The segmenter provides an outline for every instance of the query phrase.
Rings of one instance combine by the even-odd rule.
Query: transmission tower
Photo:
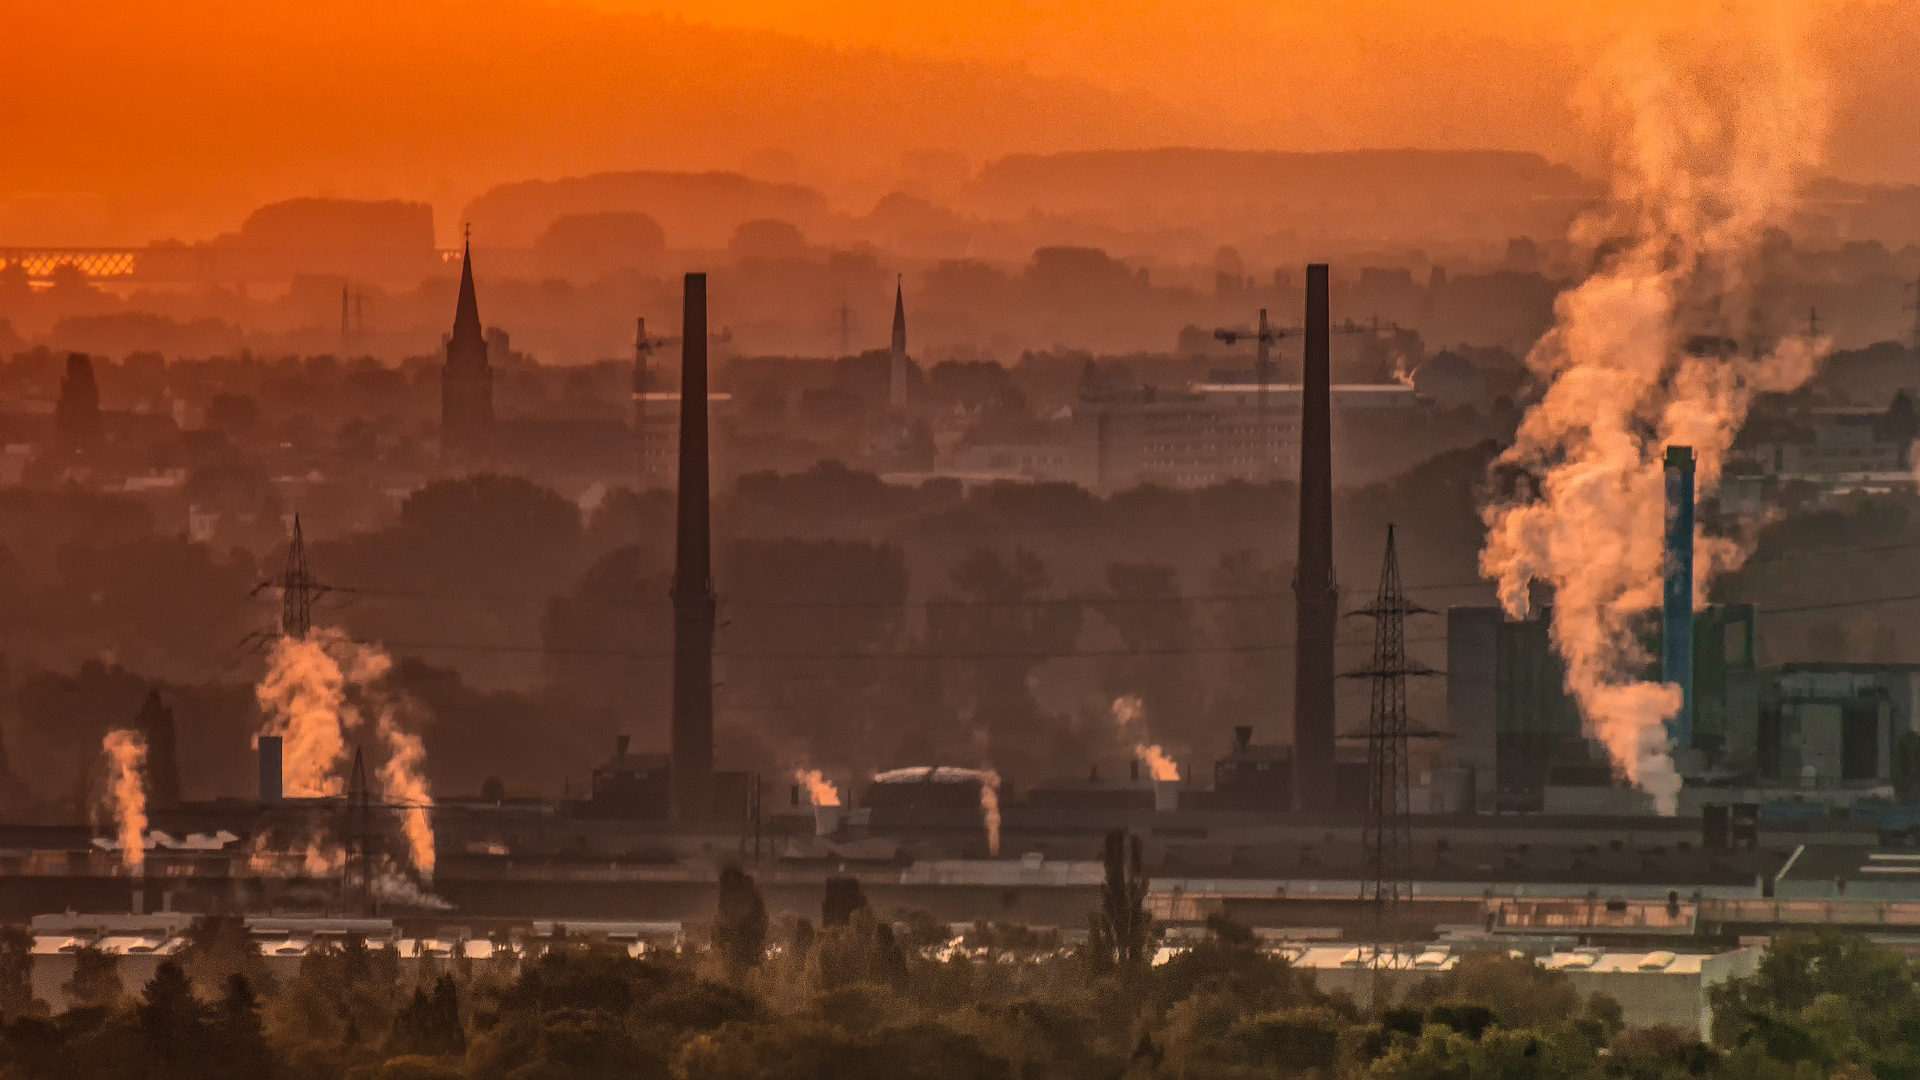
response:
[[[1398,567],[1394,527],[1389,525],[1378,594],[1372,604],[1352,614],[1375,619],[1375,648],[1370,664],[1347,677],[1368,679],[1371,684],[1371,704],[1367,731],[1368,807],[1363,839],[1367,854],[1369,879],[1363,883],[1361,899],[1370,909],[1374,966],[1382,966],[1400,952],[1403,921],[1402,904],[1410,895],[1411,849],[1409,751],[1410,730],[1407,703],[1407,678],[1432,676],[1437,672],[1407,657],[1405,623],[1408,616],[1433,613],[1407,600]]]
[[[373,914],[372,811],[370,792],[362,751],[358,746],[354,751],[345,810],[347,819],[345,827],[347,855],[343,881],[343,902],[352,905],[358,913],[369,916]]]
[[[281,632],[283,636],[296,639],[304,639],[311,635],[313,598],[320,589],[308,569],[300,519],[296,513],[285,572],[278,584],[282,594]]]

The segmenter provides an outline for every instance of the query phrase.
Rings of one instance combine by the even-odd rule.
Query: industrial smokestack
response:
[[[1328,266],[1316,264],[1308,266],[1304,336],[1298,536],[1296,571],[1296,654],[1294,728],[1294,791],[1296,808],[1303,811],[1333,810],[1335,786],[1334,647],[1338,600],[1333,563],[1330,423],[1330,311]]]
[[[262,735],[257,737],[258,781],[258,800],[264,804],[277,803],[283,799],[283,787],[282,764],[283,744],[282,737],[277,735]]]
[[[1690,446],[1669,446],[1665,452],[1666,526],[1663,593],[1662,680],[1679,686],[1683,697],[1680,709],[1668,726],[1670,744],[1676,753],[1692,747],[1693,663],[1693,602],[1694,580],[1693,545],[1695,506],[1695,456]]]
[[[713,650],[715,630],[715,606],[711,570],[710,493],[707,366],[707,281],[703,272],[685,275],[682,335],[676,557],[673,599],[675,624],[672,730],[671,736],[673,807],[676,820],[697,821],[713,817]]]

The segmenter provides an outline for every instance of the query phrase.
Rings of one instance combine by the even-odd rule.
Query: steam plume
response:
[[[107,797],[116,832],[123,867],[131,874],[142,874],[144,869],[145,839],[148,822],[146,807],[145,776],[147,744],[143,735],[135,731],[116,729],[108,732],[102,741],[109,771]]]
[[[336,631],[318,630],[308,638],[280,637],[273,646],[267,672],[256,688],[256,699],[264,714],[263,734],[278,735],[283,739],[283,783],[286,796],[297,798],[317,798],[343,795],[347,784],[341,768],[348,759],[347,734],[360,726],[363,717],[346,700],[347,675],[338,656],[360,649]]]
[[[1555,325],[1528,356],[1528,366],[1549,385],[1540,401],[1530,409],[1502,463],[1527,469],[1538,478],[1537,492],[1483,509],[1488,535],[1479,563],[1511,616],[1526,615],[1531,582],[1553,586],[1551,640],[1565,661],[1567,686],[1590,734],[1606,747],[1618,773],[1651,795],[1659,812],[1674,813],[1680,784],[1663,727],[1682,705],[1679,687],[1641,678],[1648,661],[1636,633],[1660,602],[1664,505],[1662,454],[1668,444],[1694,447],[1700,495],[1716,491],[1726,454],[1756,394],[1789,389],[1808,379],[1827,342],[1790,337],[1765,349],[1687,348],[1694,335],[1757,337],[1749,275],[1768,229],[1785,224],[1822,135],[1820,94],[1799,63],[1799,35],[1791,5],[1748,0],[1721,21],[1745,39],[1714,42],[1715,67],[1677,62],[1670,42],[1624,41],[1612,54],[1593,102],[1602,102],[1620,128],[1610,199],[1604,207],[1575,225],[1575,245],[1599,252],[1595,272],[1557,299]],[[1737,544],[1696,534],[1695,604],[1704,604],[1712,577],[1741,561]]]
[[[1147,769],[1152,780],[1165,783],[1177,782],[1180,778],[1177,762],[1159,745],[1147,741],[1146,711],[1143,699],[1135,695],[1124,695],[1113,700],[1111,711],[1122,738],[1132,741],[1134,755]]]
[[[1001,825],[1000,792],[1001,778],[995,769],[987,768],[981,770],[980,805],[987,838],[989,855],[996,858],[1000,855]]]
[[[837,807],[841,805],[840,794],[836,786],[825,778],[821,770],[816,769],[794,770],[794,779],[807,790],[812,805],[816,807]]]
[[[430,882],[436,866],[435,840],[430,815],[432,799],[428,783],[424,775],[425,749],[421,737],[401,729],[388,708],[380,713],[379,730],[389,747],[389,758],[377,771],[386,801],[402,808],[400,812],[402,828],[407,839],[413,867]]]
[[[370,712],[375,733],[385,745],[388,758],[375,770],[382,800],[398,809],[412,867],[429,881],[437,865],[431,818],[432,796],[424,773],[425,743],[401,721],[418,707],[387,684],[392,659],[379,648],[350,640],[337,630],[319,629],[306,638],[283,637],[275,643],[267,672],[255,691],[264,715],[263,733],[280,735],[283,740],[283,778],[287,795],[297,798],[337,797],[346,793],[349,735],[365,725]]]

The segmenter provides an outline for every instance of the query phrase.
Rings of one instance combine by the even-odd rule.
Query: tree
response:
[[[191,983],[178,963],[168,959],[159,965],[153,979],[147,984],[137,1011],[145,1050],[156,1080],[198,1080],[213,1048],[205,1007],[194,994]]]
[[[274,1056],[265,1036],[258,999],[249,980],[242,974],[235,973],[227,977],[222,995],[212,1010],[209,1023],[213,1044],[218,1051],[207,1076],[213,1080],[270,1080],[274,1074]]]
[[[1189,744],[1196,735],[1192,725],[1200,717],[1199,692],[1191,655],[1186,652],[1200,636],[1190,605],[1182,600],[1177,569],[1164,564],[1118,562],[1107,565],[1105,574],[1111,601],[1098,607],[1101,616],[1119,636],[1128,654],[1105,659],[1102,664],[1103,692],[1112,699],[1131,694],[1142,698],[1156,740],[1178,739]],[[1122,733],[1122,737],[1139,737],[1142,733]]]
[[[448,1057],[464,1055],[467,1043],[465,1031],[461,1018],[457,986],[451,974],[442,974],[435,982],[431,993],[417,986],[409,1001],[396,1013],[388,1044],[389,1053],[421,1055],[431,1057]]]
[[[1052,595],[1052,579],[1042,558],[1023,547],[1007,553],[975,547],[953,567],[950,577],[954,592],[936,599],[926,612],[928,652],[957,657],[946,669],[949,708],[970,724],[972,738],[946,749],[950,753],[978,753],[977,741],[983,738],[1003,769],[1009,760],[1038,762],[1051,759],[1063,748],[1045,741],[1056,725],[1047,724],[1033,692],[1033,673],[1048,656],[1072,650],[1079,638],[1083,608],[1072,599]]]
[[[868,904],[857,878],[837,876],[826,879],[822,905],[822,916],[821,923],[823,927],[846,926],[855,912],[868,908]]]
[[[0,1023],[28,1015],[35,1015],[45,1010],[45,1004],[34,999],[31,982],[33,937],[27,928],[14,925],[0,926]]]
[[[265,962],[242,917],[234,914],[209,914],[196,919],[188,928],[179,961],[200,991],[210,995],[227,991],[232,976],[244,976],[251,994],[253,986],[266,984],[270,981]]]
[[[1502,952],[1477,952],[1462,956],[1453,968],[1412,986],[1405,997],[1409,1005],[1478,1005],[1490,1009],[1503,1027],[1524,1028],[1549,1025],[1577,1017],[1581,1010],[1581,997],[1566,973],[1548,970],[1526,957],[1512,957]]]
[[[769,922],[763,899],[753,878],[736,866],[726,866],[720,874],[718,904],[713,933],[715,947],[731,968],[741,970],[757,966],[764,960]]]
[[[118,958],[102,951],[95,945],[85,945],[73,951],[74,968],[72,977],[61,987],[71,1007],[87,1008],[108,1007],[117,1004],[124,993],[124,987],[118,973]]]
[[[1101,910],[1090,916],[1089,950],[1096,968],[1102,970],[1137,968],[1146,960],[1150,918],[1145,909],[1148,880],[1144,872],[1140,838],[1119,831],[1107,833],[1104,843],[1104,877],[1101,896]]]

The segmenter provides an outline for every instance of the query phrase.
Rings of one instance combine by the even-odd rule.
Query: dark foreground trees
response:
[[[269,992],[236,971],[210,985],[169,960],[144,985],[119,993],[98,972],[83,982],[92,994],[61,1014],[17,1005],[0,1024],[0,1080],[893,1080],[1239,1080],[1258,1076],[1315,1080],[1781,1080],[1920,1076],[1920,998],[1911,964],[1899,953],[1842,935],[1782,936],[1751,975],[1714,991],[1714,1042],[1685,1027],[1623,1028],[1613,1001],[1580,995],[1566,976],[1502,952],[1474,955],[1375,1011],[1322,991],[1244,928],[1217,917],[1204,938],[1153,965],[1068,947],[1058,935],[1005,925],[977,926],[957,935],[925,915],[885,919],[841,884],[824,927],[795,919],[771,930],[750,878],[728,879],[730,923],[688,950],[635,956],[619,945],[562,937],[524,941],[511,967],[448,961],[403,971],[389,950],[352,942],[316,951]]]

